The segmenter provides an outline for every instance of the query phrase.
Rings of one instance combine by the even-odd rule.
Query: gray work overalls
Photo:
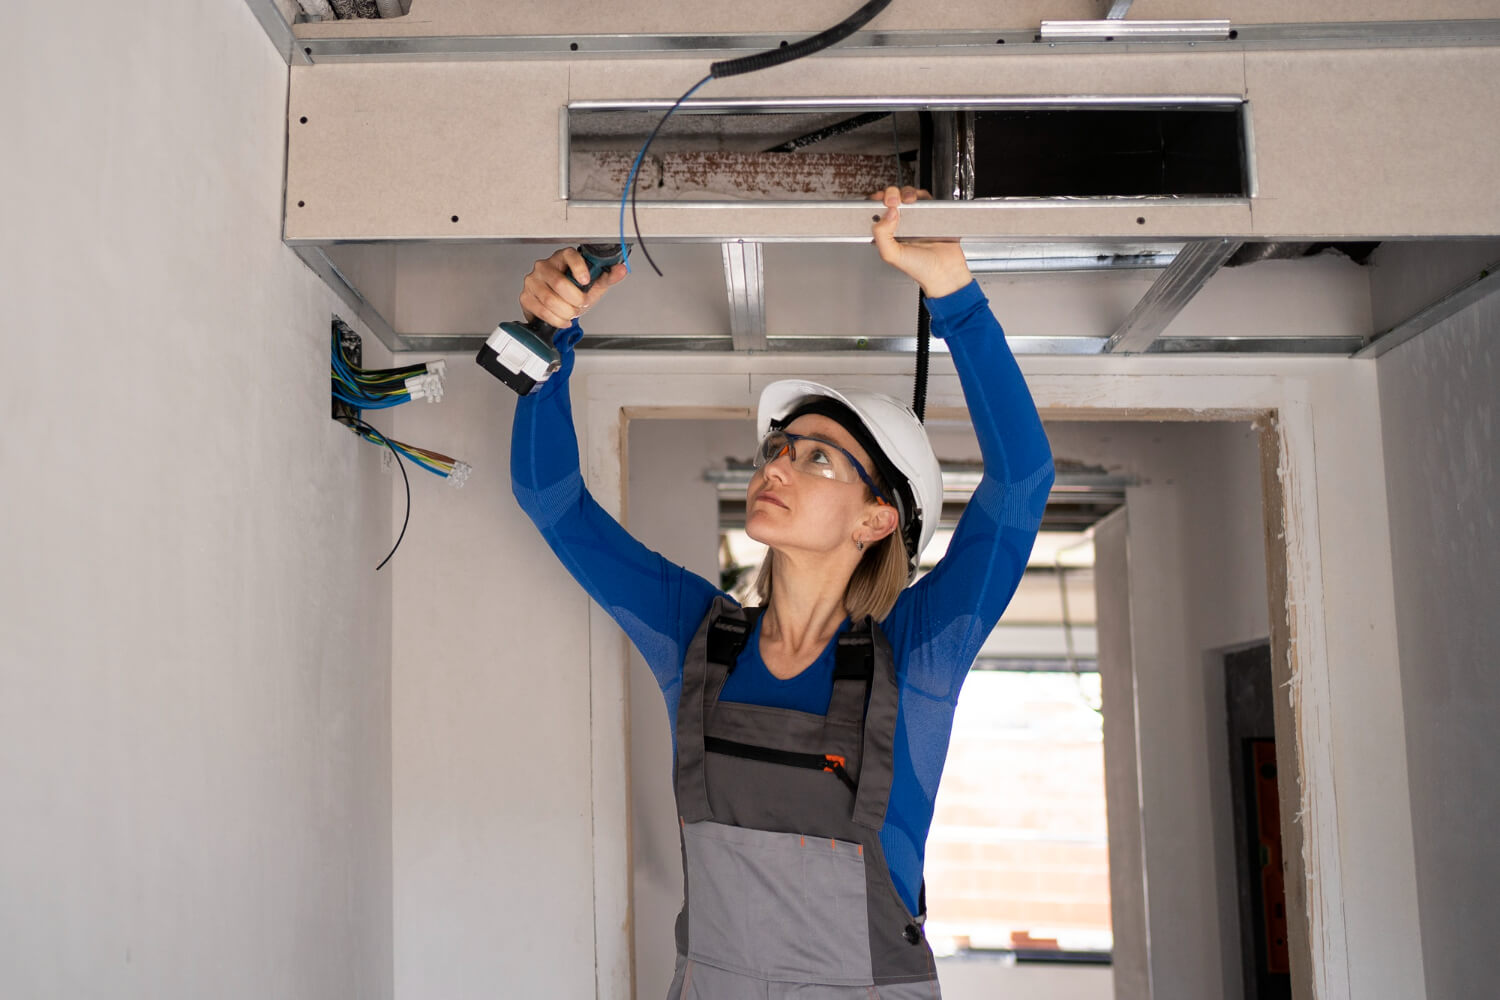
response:
[[[676,798],[680,816],[686,899],[677,923],[677,968],[667,1000],[933,1000],[939,996],[935,967],[919,918],[908,912],[893,883],[878,838],[891,788],[898,692],[890,646],[878,627],[868,620],[840,637],[831,700],[826,717],[787,709],[721,702],[718,697],[758,619],[759,609],[741,610],[717,598],[686,655],[677,724]]]

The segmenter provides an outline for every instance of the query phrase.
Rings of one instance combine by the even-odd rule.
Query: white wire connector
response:
[[[438,376],[427,374],[408,377],[404,383],[411,400],[426,398],[431,402],[436,402],[440,400],[443,394],[442,380]]]
[[[448,483],[456,489],[462,487],[466,482],[472,470],[471,466],[466,463],[461,461],[456,461],[447,479]]]
[[[426,362],[427,373],[441,379],[445,377],[446,373],[446,361],[441,359]]]

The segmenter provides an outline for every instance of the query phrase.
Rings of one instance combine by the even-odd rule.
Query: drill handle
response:
[[[570,269],[565,271],[568,276],[581,291],[587,293],[602,275],[612,267],[624,261],[624,250],[620,244],[584,244],[577,247],[578,252],[582,255],[588,267],[588,281],[580,286]],[[551,344],[557,329],[536,316],[524,325],[546,343]]]

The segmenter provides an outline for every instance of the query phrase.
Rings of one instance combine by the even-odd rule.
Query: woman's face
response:
[[[873,503],[863,482],[848,483],[794,471],[789,455],[783,455],[756,470],[747,489],[746,532],[753,539],[776,549],[828,553],[846,545],[853,552],[853,540],[860,521]],[[822,440],[849,451],[867,471],[872,467],[868,454],[839,423],[823,415],[807,414],[795,419],[784,429],[791,434]],[[813,442],[800,442],[799,448],[813,446]]]

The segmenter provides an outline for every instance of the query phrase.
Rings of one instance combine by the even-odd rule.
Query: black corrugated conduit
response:
[[[710,75],[717,79],[762,70],[810,55],[832,46],[845,39],[861,28],[888,6],[891,0],[872,0],[834,27],[805,39],[764,52],[710,64]]]

